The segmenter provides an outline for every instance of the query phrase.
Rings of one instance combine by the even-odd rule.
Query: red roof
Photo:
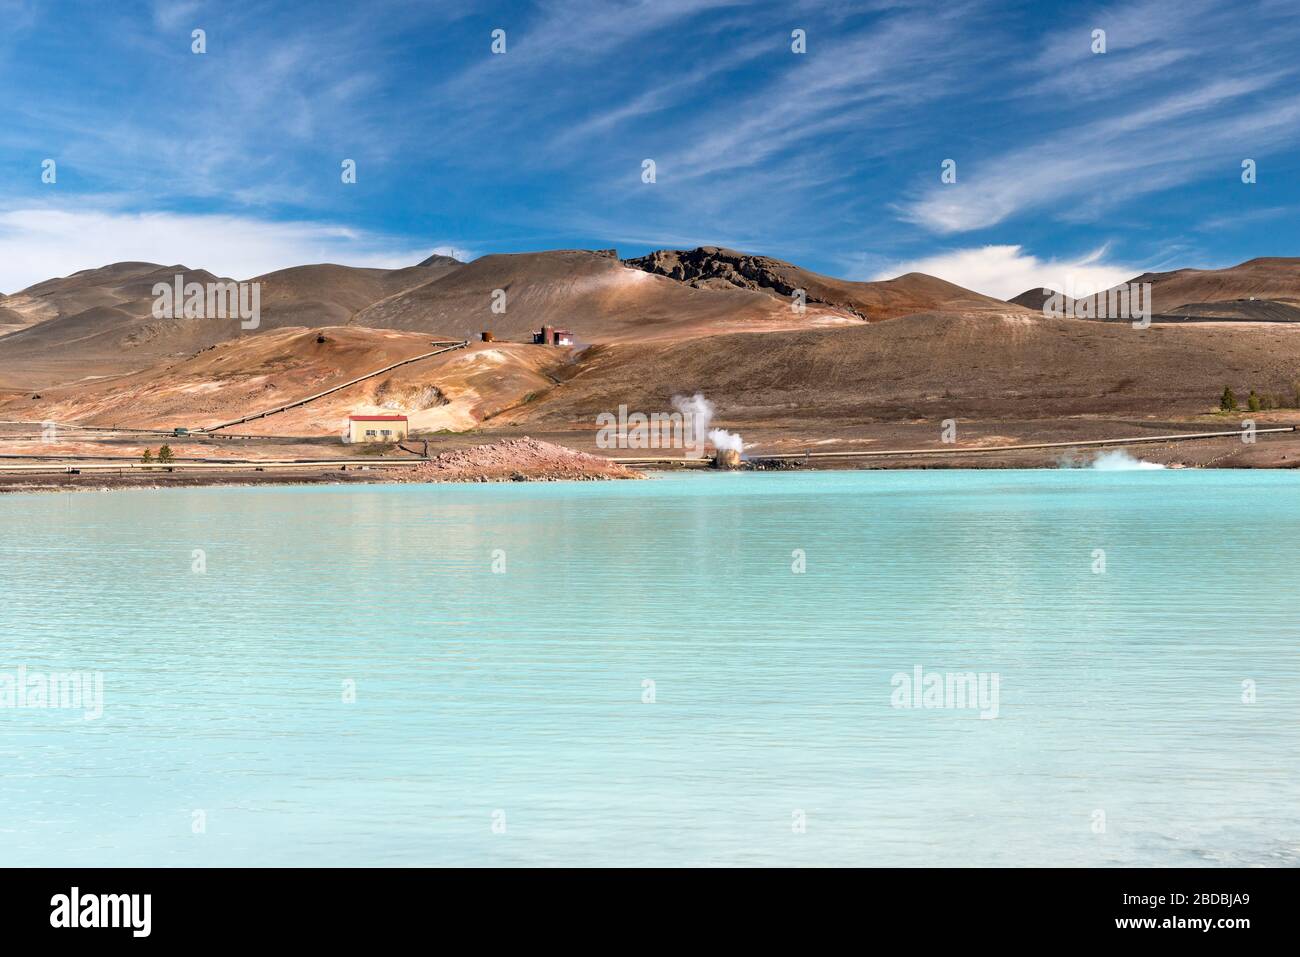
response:
[[[407,416],[401,415],[349,415],[349,421],[407,421]]]

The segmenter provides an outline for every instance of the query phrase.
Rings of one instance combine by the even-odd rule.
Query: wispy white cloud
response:
[[[320,222],[271,222],[242,216],[128,212],[109,208],[90,210],[27,208],[0,213],[0,289],[11,293],[42,280],[120,261],[146,261],[168,265],[180,263],[242,280],[278,269],[310,263],[331,262],[347,265],[392,268],[413,265],[435,252],[464,260],[472,257],[466,249],[446,243],[415,247],[408,240]]]
[[[376,18],[372,6],[337,5],[313,18],[291,7],[226,5],[183,2],[153,4],[152,18],[144,20],[107,5],[80,24],[86,50],[111,49],[112,72],[103,71],[100,59],[74,60],[71,71],[53,74],[54,81],[30,85],[26,95],[9,102],[9,122],[0,124],[0,143],[16,151],[34,149],[54,158],[87,189],[120,191],[135,190],[159,206],[196,198],[229,200],[266,207],[327,206],[337,198],[338,164],[344,158],[356,158],[371,174],[390,157],[400,126],[381,110],[383,86],[391,81],[384,58],[403,38],[402,28],[414,18],[438,15],[389,5],[384,18]],[[207,53],[192,54],[190,31],[197,26],[207,32]],[[0,194],[22,192],[23,182],[0,185]],[[101,89],[98,96],[83,96],[78,84]],[[304,179],[316,186],[313,197],[303,192]]]
[[[807,19],[808,10],[755,35],[750,47],[744,46],[745,24],[724,33],[693,61],[702,64],[695,73],[646,81],[644,92],[610,114],[560,137],[565,148],[576,151],[579,133],[586,135],[598,173],[588,190],[595,200],[585,211],[566,210],[612,238],[693,235],[704,243],[728,243],[724,237],[747,237],[742,249],[808,253],[825,265],[827,254],[842,260],[841,243],[861,244],[888,223],[869,202],[887,183],[862,179],[864,166],[890,164],[932,131],[930,117],[980,84],[979,63],[995,59],[997,24],[986,22],[981,4],[957,3],[921,15],[889,5],[865,19],[861,5],[845,6],[844,15],[855,17],[851,26],[826,23],[827,7],[818,7],[815,23]],[[793,24],[808,24],[808,53],[795,54],[789,46]],[[633,131],[630,148],[613,150],[605,129]],[[658,181],[651,187],[640,182],[641,158],[656,160]],[[740,83],[713,83],[735,65],[727,50],[747,69]],[[976,26],[993,31],[974,34]]]
[[[873,280],[887,280],[912,271],[933,275],[980,293],[1002,299],[1008,299],[1029,290],[1048,288],[1064,291],[1073,296],[1085,296],[1129,280],[1141,272],[1137,267],[1106,261],[1107,248],[1103,247],[1074,259],[1040,258],[1026,251],[1020,245],[990,245],[976,248],[958,249],[911,261],[895,263],[872,276]]]
[[[894,205],[902,219],[943,235],[985,229],[1027,215],[1079,225],[1107,220],[1125,201],[1204,181],[1218,171],[1226,185],[1234,181],[1240,160],[1293,148],[1298,143],[1295,46],[1300,40],[1300,21],[1267,4],[1222,5],[1209,0],[1140,0],[1132,4],[1071,8],[1040,37],[1038,55],[1012,70],[1027,78],[1008,92],[1031,135],[1015,137],[1015,146],[995,151],[967,150],[960,156],[958,184],[941,184],[935,179]],[[1092,51],[1092,30],[1105,30],[1106,53]],[[1134,219],[1151,220],[1156,210],[1126,205]]]
[[[1296,138],[1296,122],[1300,117],[1300,96],[1260,103],[1248,98],[1273,84],[1277,76],[1214,80],[1197,88],[1062,132],[1025,147],[997,154],[967,167],[958,164],[958,183],[929,186],[918,198],[901,206],[903,218],[944,234],[990,227],[1024,211],[1038,211],[1066,218],[1082,203],[1090,217],[1099,216],[1122,201],[1185,183],[1219,165],[1227,181],[1239,173],[1233,158],[1240,159],[1243,150],[1271,150]]]
[[[453,105],[467,97],[471,106],[486,92],[495,97],[510,93],[511,89],[543,75],[574,66],[575,62],[593,63],[641,39],[687,19],[701,17],[717,9],[741,5],[742,0],[556,0],[539,8],[539,15],[533,18],[502,12],[496,14],[491,26],[506,31],[506,54],[488,55],[490,40],[486,32],[482,38],[483,57],[475,59],[470,66],[442,80],[435,89],[439,100]]]
[[[1030,90],[1036,93],[1066,93],[1072,98],[1105,94],[1121,89],[1132,90],[1132,84],[1152,77],[1178,64],[1203,59],[1198,53],[1208,35],[1221,28],[1222,21],[1241,14],[1213,0],[1179,0],[1176,9],[1169,0],[1138,0],[1132,3],[1075,8],[1039,42],[1039,54],[1024,66],[1026,72],[1037,77]],[[1093,30],[1105,31],[1105,53],[1093,52]]]
[[[696,95],[717,76],[730,72],[762,55],[772,53],[781,47],[780,38],[766,37],[755,41],[739,42],[724,47],[717,53],[683,74],[653,83],[630,99],[620,101],[608,109],[597,113],[572,126],[560,128],[549,145],[552,152],[574,148],[577,144],[608,133],[615,128],[663,110],[669,109]]]
[[[205,6],[202,0],[154,0],[152,6],[154,23],[163,31],[176,31],[182,26],[187,26],[190,30],[204,27],[196,19]]]
[[[1293,205],[1281,205],[1249,209],[1236,210],[1230,214],[1210,217],[1192,227],[1201,232],[1220,232],[1234,230],[1256,230],[1260,222],[1287,217],[1295,217],[1300,211],[1300,207]]]
[[[757,166],[785,152],[822,151],[828,163],[841,162],[821,145],[821,137],[866,127],[886,111],[954,95],[959,91],[951,71],[963,56],[974,55],[972,40],[962,38],[959,20],[938,13],[932,17],[895,17],[863,30],[828,37],[814,36],[808,41],[820,45],[815,55],[792,55],[787,48],[777,51],[768,73],[775,78],[741,103],[722,102],[695,120],[689,147],[668,155],[667,164],[685,178]]]

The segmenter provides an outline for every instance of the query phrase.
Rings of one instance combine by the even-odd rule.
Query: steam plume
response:
[[[721,429],[713,429],[708,434],[709,439],[719,451],[726,450],[733,450],[740,454],[744,452],[744,442],[740,435]]]
[[[688,420],[691,424],[691,433],[688,438],[694,448],[702,449],[706,437],[719,450],[733,450],[739,453],[744,452],[744,441],[739,435],[723,429],[709,429],[715,413],[715,407],[713,403],[698,392],[689,397],[681,395],[674,396],[671,401],[675,410],[689,416]]]
[[[1058,468],[1083,468],[1102,471],[1155,470],[1166,468],[1163,464],[1140,460],[1122,448],[1098,452],[1090,461],[1081,459],[1072,451],[1067,453],[1058,460]]]

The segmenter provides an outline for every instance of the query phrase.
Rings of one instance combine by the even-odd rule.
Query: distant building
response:
[[[386,443],[402,441],[406,439],[409,433],[409,425],[407,415],[351,415],[348,424],[348,442],[353,443]]]
[[[575,336],[570,330],[558,329],[551,326],[544,326],[537,332],[533,333],[532,342],[536,344],[559,346],[572,346],[575,342]]]

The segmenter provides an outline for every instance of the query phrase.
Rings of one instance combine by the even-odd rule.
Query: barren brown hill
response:
[[[234,282],[202,270],[146,263],[121,263],[38,284],[4,300],[5,308],[19,310],[31,323],[6,335],[6,327],[0,325],[0,386],[38,389],[91,377],[119,375],[151,367],[161,361],[174,361],[220,342],[280,328],[345,324],[359,310],[385,297],[440,277],[461,265],[456,260],[435,256],[422,265],[393,270],[363,269],[327,264],[294,267],[254,278],[262,284],[260,325],[245,331],[239,319],[160,319],[153,317],[154,283],[172,283],[178,274],[184,282]]]
[[[434,350],[429,336],[419,333],[351,327],[328,327],[317,330],[293,329],[274,330],[217,345],[183,361],[100,382],[82,383],[43,391],[40,401],[24,396],[0,402],[0,418],[134,428],[207,427],[315,394],[396,362]],[[569,351],[518,344],[483,344],[406,366],[356,384],[303,407],[236,427],[233,431],[246,434],[341,435],[348,414],[407,413],[415,430],[470,429],[486,417],[518,404],[555,384],[554,374],[570,361]]]
[[[1,305],[20,314],[28,327],[74,317],[91,310],[119,310],[128,314],[141,312],[140,304],[146,304],[142,311],[147,314],[153,299],[152,288],[156,282],[171,282],[176,274],[184,275],[186,280],[204,283],[218,279],[207,270],[191,270],[181,265],[168,266],[139,262],[124,262],[98,268],[80,271],[67,277],[46,280],[0,300]],[[73,333],[72,338],[82,338],[86,334],[84,330]]]
[[[1008,304],[922,273],[910,273],[884,282],[853,282],[822,275],[777,259],[714,246],[705,246],[690,250],[659,250],[642,257],[626,260],[626,264],[697,288],[716,290],[743,289],[773,295],[788,304],[797,289],[805,290],[808,303],[824,306],[865,320],[874,321],[943,308],[965,310],[991,309],[1006,313]]]
[[[370,327],[432,330],[471,339],[481,331],[492,331],[498,338],[524,341],[533,330],[547,324],[571,330],[584,343],[651,337],[686,336],[737,329],[802,327],[828,321],[849,321],[814,308],[801,317],[770,296],[749,290],[731,289],[720,292],[695,288],[621,264],[615,251],[560,250],[534,253],[483,256],[435,281],[390,298],[361,311],[352,322]],[[504,292],[504,312],[492,312],[496,289]]]
[[[1007,301],[1022,306],[1040,313],[1044,305],[1055,293],[1051,291],[1045,292],[1039,286],[1024,292]],[[1062,297],[1061,310],[1073,315],[1074,300],[1069,297]]]
[[[1135,330],[1129,326],[1027,315],[929,313],[866,326],[812,331],[725,335],[685,342],[619,343],[588,349],[565,384],[503,418],[533,428],[592,427],[597,413],[615,411],[621,403],[642,412],[670,411],[672,395],[700,391],[715,402],[723,423],[827,427],[840,423],[956,418],[1026,419],[1095,414],[1116,414],[1139,417],[1205,413],[1214,408],[1225,384],[1244,396],[1250,389],[1292,398],[1300,369],[1300,329],[1283,325],[1238,327],[1200,323]]]
[[[293,267],[255,277],[254,281],[262,283],[261,302],[264,313],[270,316],[273,326],[301,325],[309,326],[345,324],[359,311],[385,298],[442,277],[464,264],[448,257],[434,256],[418,265],[399,269],[356,268],[332,264],[319,264]]]
[[[94,307],[110,307],[151,296],[150,290],[154,282],[167,280],[177,272],[190,272],[186,267],[131,261],[80,271],[67,276],[42,281],[8,297],[6,304],[22,302],[21,310],[31,313],[42,321],[75,314]]]
[[[1285,299],[1300,300],[1300,258],[1271,257],[1253,259],[1235,266],[1216,270],[1185,269],[1164,273],[1147,273],[1135,278],[1133,282],[1152,282],[1155,308],[1156,312],[1173,312],[1182,304],[1245,299]]]
[[[1150,283],[1152,288],[1152,312],[1157,315],[1219,316],[1240,321],[1290,321],[1288,306],[1300,307],[1300,257],[1265,257],[1253,259],[1235,266],[1215,270],[1187,269],[1156,273],[1145,273],[1133,278],[1130,283]],[[1040,289],[1030,289],[1010,301],[1040,310],[1045,297]],[[1202,307],[1197,304],[1225,303],[1250,303],[1279,302],[1281,308],[1271,309],[1256,305],[1225,305],[1221,307]],[[1101,315],[1099,303],[1105,303],[1106,291],[1090,297],[1094,315]]]
[[[6,300],[9,307],[17,299],[24,314],[35,322],[0,337],[0,386],[38,389],[59,383],[124,373],[149,366],[165,356],[184,355],[239,334],[239,320],[156,320],[152,315],[154,283],[171,281],[180,274],[185,282],[207,283],[222,280],[207,271],[142,263],[122,263],[35,285]]]

